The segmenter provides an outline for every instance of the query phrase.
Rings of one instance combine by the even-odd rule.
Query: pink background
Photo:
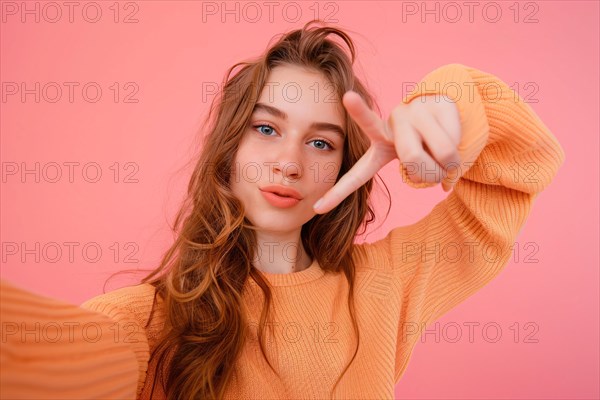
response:
[[[260,53],[275,34],[299,27],[319,11],[319,16],[350,30],[359,48],[359,71],[377,98],[385,116],[403,98],[403,82],[416,82],[437,66],[457,62],[495,74],[525,97],[565,149],[567,161],[552,184],[539,198],[517,242],[518,253],[500,277],[438,321],[441,336],[427,335],[415,350],[409,368],[395,390],[398,398],[420,399],[564,398],[593,399],[599,397],[598,266],[598,99],[598,3],[594,1],[478,2],[471,21],[464,2],[457,2],[463,15],[455,22],[456,11],[442,2],[427,2],[428,9],[438,8],[438,22],[435,14],[423,14],[422,2],[297,2],[302,17],[296,22],[293,7],[282,13],[283,3],[278,3],[270,22],[267,5],[257,1],[263,15],[253,22],[256,10],[239,3],[239,15],[203,15],[203,7],[220,7],[222,2],[166,1],[121,2],[116,23],[114,2],[98,2],[102,12],[99,22],[85,21],[80,2],[70,23],[66,5],[54,23],[56,9],[44,8],[45,3],[26,2],[29,9],[39,6],[39,23],[35,14],[22,16],[20,2],[2,2],[1,51],[1,123],[2,191],[1,198],[2,278],[35,292],[76,303],[101,293],[103,283],[112,272],[129,268],[154,268],[171,240],[168,224],[184,189],[188,171],[176,172],[193,154],[194,138],[209,104],[202,86],[220,83],[227,66]],[[392,162],[381,173],[392,194],[393,210],[388,219],[366,239],[370,241],[383,237],[392,227],[417,221],[447,194],[438,187],[416,191],[398,183],[397,162]],[[55,90],[50,84],[38,104],[33,95],[10,94],[11,82],[25,82],[29,90],[55,81],[64,91],[54,104]],[[96,184],[83,180],[82,165],[97,162],[103,175]],[[81,87],[93,81],[102,89],[102,97],[95,103],[83,97]],[[31,168],[40,164],[39,183],[34,175],[10,175],[12,166]],[[39,252],[8,252],[12,243],[41,246]],[[108,283],[107,290],[134,282],[123,275]],[[503,331],[500,339],[493,344],[494,328],[483,334],[482,326],[492,324]],[[78,82],[72,103],[65,82]],[[65,242],[79,243],[71,260]],[[54,162],[61,166],[62,179],[52,184],[56,171]],[[471,343],[466,324],[478,323]],[[79,163],[70,183],[68,162]],[[93,263],[95,245],[103,251],[100,259]],[[503,14],[493,23],[494,4]],[[96,170],[88,168],[85,178],[92,180]],[[463,336],[453,344],[457,325]],[[87,20],[94,18],[94,8],[87,8]],[[123,101],[136,90],[135,102]],[[115,103],[114,83],[121,87]],[[383,217],[386,203],[380,203],[379,215]],[[123,23],[127,14],[138,22]],[[53,241],[64,251],[58,257]],[[88,244],[87,259],[80,250]],[[405,12],[416,6],[416,15]]]

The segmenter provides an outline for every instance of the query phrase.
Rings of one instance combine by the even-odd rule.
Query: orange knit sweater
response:
[[[411,353],[423,330],[441,316],[490,282],[509,262],[512,246],[525,222],[537,195],[549,185],[565,158],[563,149],[532,109],[503,82],[491,74],[459,64],[449,64],[432,71],[403,102],[419,101],[418,96],[443,93],[453,98],[458,108],[463,132],[459,150],[464,165],[454,189],[426,216],[414,224],[395,228],[383,239],[375,242],[355,245],[353,253],[357,268],[356,285],[356,308],[360,332],[360,347],[353,363],[336,388],[335,398],[393,398],[395,385],[406,370]],[[353,354],[356,342],[346,304],[348,285],[343,274],[324,273],[315,260],[308,269],[292,274],[264,274],[273,286],[274,332],[267,331],[267,356],[282,379],[277,378],[261,354],[256,333],[262,302],[261,291],[253,281],[248,282],[243,293],[252,334],[246,344],[240,358],[234,365],[234,377],[227,389],[226,398],[239,399],[328,398],[330,389]],[[149,372],[149,353],[155,346],[165,319],[160,300],[154,305],[154,288],[142,283],[95,297],[82,304],[83,308],[103,314],[117,323],[138,362],[138,398],[148,399],[154,378]],[[400,170],[403,182],[415,188],[433,186],[427,183],[413,184],[403,166]],[[162,398],[158,383],[152,398]],[[105,385],[110,386],[113,380],[106,376]]]

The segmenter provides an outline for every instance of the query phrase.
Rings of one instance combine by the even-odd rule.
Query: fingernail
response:
[[[458,175],[459,174],[459,170],[458,167],[452,167],[448,169],[447,174],[447,179],[452,182],[453,182]]]
[[[313,206],[313,209],[317,209],[323,202],[323,198],[319,199]]]

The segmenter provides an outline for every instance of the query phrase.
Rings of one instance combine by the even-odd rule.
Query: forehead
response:
[[[318,120],[324,122],[342,124],[344,113],[342,105],[335,88],[322,73],[293,65],[283,65],[273,68],[269,74],[260,96],[258,102],[270,105],[284,111],[292,119],[297,118],[312,121]]]

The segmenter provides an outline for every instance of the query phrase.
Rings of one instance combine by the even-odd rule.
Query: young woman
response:
[[[456,63],[437,68],[384,119],[373,111],[376,102],[353,73],[354,43],[340,28],[308,25],[283,35],[257,60],[235,64],[228,72],[224,85],[209,114],[210,125],[188,187],[188,195],[175,221],[177,238],[158,267],[138,285],[126,287],[95,297],[81,306],[103,314],[118,324],[120,341],[127,344],[137,357],[137,399],[271,398],[393,398],[394,387],[405,371],[413,348],[423,329],[495,278],[510,260],[511,246],[525,222],[537,195],[551,182],[566,157],[560,145],[539,118],[505,83],[490,74]],[[441,183],[448,196],[416,224],[394,228],[384,239],[372,243],[354,244],[355,235],[375,219],[368,199],[377,171],[397,157],[400,162],[399,180],[417,189]],[[515,176],[514,167],[530,172]]]

